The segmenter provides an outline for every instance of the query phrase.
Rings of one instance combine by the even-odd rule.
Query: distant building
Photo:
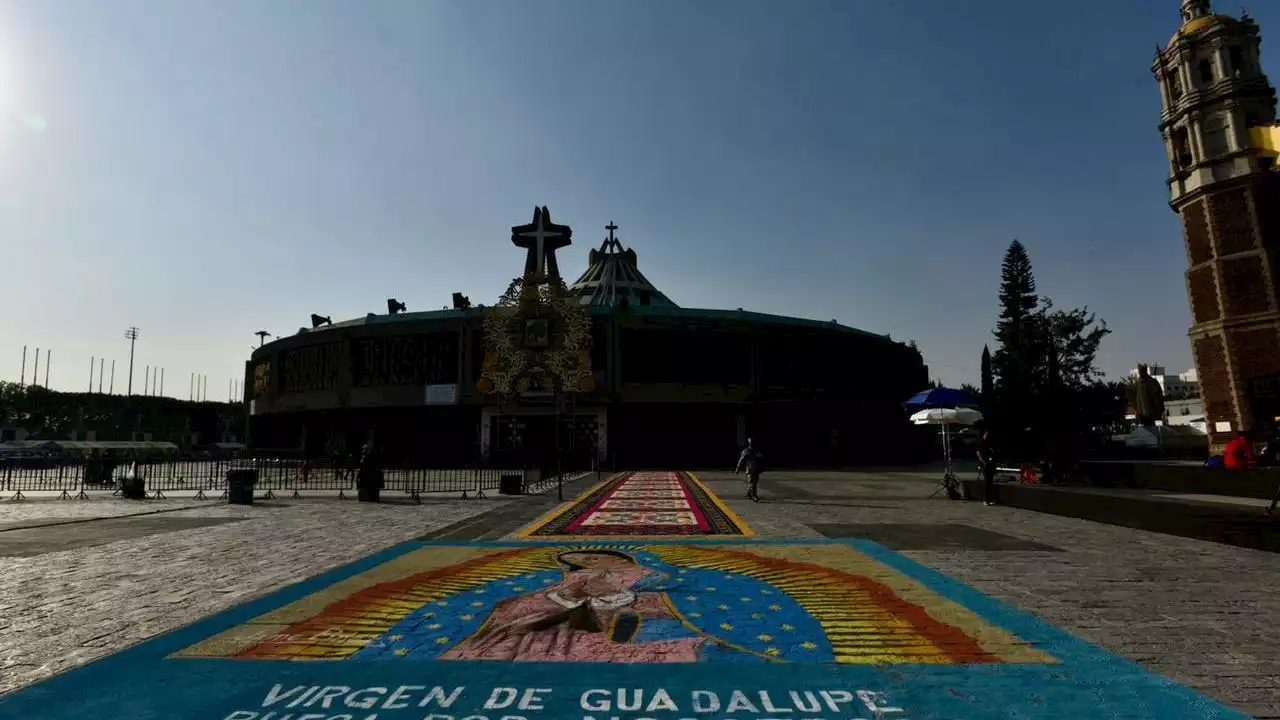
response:
[[[621,467],[707,467],[732,461],[749,436],[762,443],[773,465],[898,463],[912,452],[920,435],[906,421],[900,404],[928,383],[928,370],[917,348],[837,323],[743,311],[679,307],[638,270],[636,251],[622,246],[610,222],[607,239],[589,255],[588,268],[543,315],[507,321],[501,308],[537,304],[514,288],[494,306],[367,316],[320,325],[256,348],[246,368],[246,400],[250,407],[250,449],[337,456],[375,436],[384,462],[438,463],[445,468],[484,462],[500,468],[551,461],[551,453],[573,463],[609,462]],[[585,375],[578,387],[556,393],[529,381],[500,390],[494,382],[533,362],[530,357],[558,358],[571,338],[576,343],[574,371]],[[559,277],[550,245],[535,239],[541,225],[512,227],[512,242],[526,251],[525,278]],[[566,322],[567,308],[582,309],[587,321],[574,330]],[[554,226],[564,245],[571,235],[568,226]]]
[[[1193,427],[1202,432],[1207,432],[1204,417],[1204,409],[1202,400],[1198,398],[1189,398],[1185,399],[1166,401],[1166,416],[1165,425],[1185,425]]]

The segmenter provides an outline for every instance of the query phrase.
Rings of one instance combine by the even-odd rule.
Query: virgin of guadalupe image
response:
[[[441,655],[440,659],[473,660],[617,661],[695,662],[706,638],[699,636],[638,640],[637,635],[643,620],[680,623],[661,591],[655,589],[665,575],[638,564],[624,553],[601,550],[563,553],[556,558],[567,570],[559,584],[499,602],[478,632]]]
[[[356,655],[365,659],[401,657],[470,661],[532,661],[666,663],[791,660],[818,661],[831,658],[831,647],[819,625],[796,601],[757,578],[719,571],[671,566],[647,552],[626,553],[602,548],[561,552],[555,559],[562,569],[533,572],[517,582],[491,582],[414,613]]]

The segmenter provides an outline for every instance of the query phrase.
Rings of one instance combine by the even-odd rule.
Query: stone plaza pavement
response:
[[[1011,605],[1034,614],[1078,636],[1259,718],[1280,718],[1280,555],[1075,519],[977,503],[927,499],[937,484],[937,474],[914,472],[854,473],[777,471],[763,476],[760,505],[746,500],[742,479],[725,472],[703,472],[698,475],[762,536],[808,538],[832,535],[867,537]]]
[[[508,500],[429,500],[421,504],[368,504],[330,499],[262,501],[253,506],[234,506],[214,501],[162,500],[139,502],[100,500],[81,502],[38,500],[0,505],[0,693],[12,690],[359,558],[513,502]]]
[[[931,498],[937,475],[919,472],[776,472],[765,474],[759,505],[746,500],[741,479],[724,472],[700,472],[699,477],[763,538],[865,537],[1110,650],[1259,718],[1280,718],[1280,555],[1019,510]],[[248,507],[184,500],[137,502],[102,500],[80,503],[44,501],[0,505],[0,691],[12,690],[406,540],[424,536],[464,539],[512,533],[550,505],[546,497],[484,500],[430,500],[421,505],[397,504],[370,505],[330,499],[277,500]],[[575,484],[567,499],[591,485],[589,479]]]

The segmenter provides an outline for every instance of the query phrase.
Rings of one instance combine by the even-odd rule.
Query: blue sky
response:
[[[0,305],[0,378],[17,380],[23,345],[53,349],[51,387],[82,390],[92,355],[117,360],[117,391],[123,386],[127,325],[140,326],[135,389],[146,365],[166,367],[166,394],[185,397],[190,372],[207,374],[210,398],[223,398],[261,330],[291,334],[315,311],[341,319],[385,310],[385,297],[401,297],[412,310],[441,308],[455,290],[490,303],[522,267],[524,253],[509,244],[509,226],[528,222],[536,203],[575,228],[575,245],[560,254],[564,274],[576,275],[612,220],[649,278],[681,306],[748,309],[838,321],[919,343],[936,376],[950,383],[976,382],[979,355],[995,321],[999,259],[1013,237],[1030,249],[1040,288],[1060,306],[1087,305],[1112,325],[1099,362],[1113,376],[1142,359],[1190,368],[1184,246],[1164,186],[1167,165],[1157,131],[1160,98],[1149,71],[1153,51],[1178,25],[1178,0],[1060,3],[1034,9],[1016,0],[617,1],[234,0],[8,0],[0,5]],[[1250,7],[1266,34],[1280,38],[1280,5]],[[1264,43],[1264,64],[1275,76],[1280,62]]]

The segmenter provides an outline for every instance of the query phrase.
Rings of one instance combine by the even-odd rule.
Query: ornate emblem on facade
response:
[[[484,361],[476,389],[485,394],[591,392],[594,388],[591,360],[591,318],[586,308],[568,293],[558,271],[554,250],[570,245],[572,231],[568,226],[552,224],[547,207],[536,208],[532,224],[512,227],[512,243],[528,250],[524,275],[512,281],[497,303],[487,311],[483,324]]]

